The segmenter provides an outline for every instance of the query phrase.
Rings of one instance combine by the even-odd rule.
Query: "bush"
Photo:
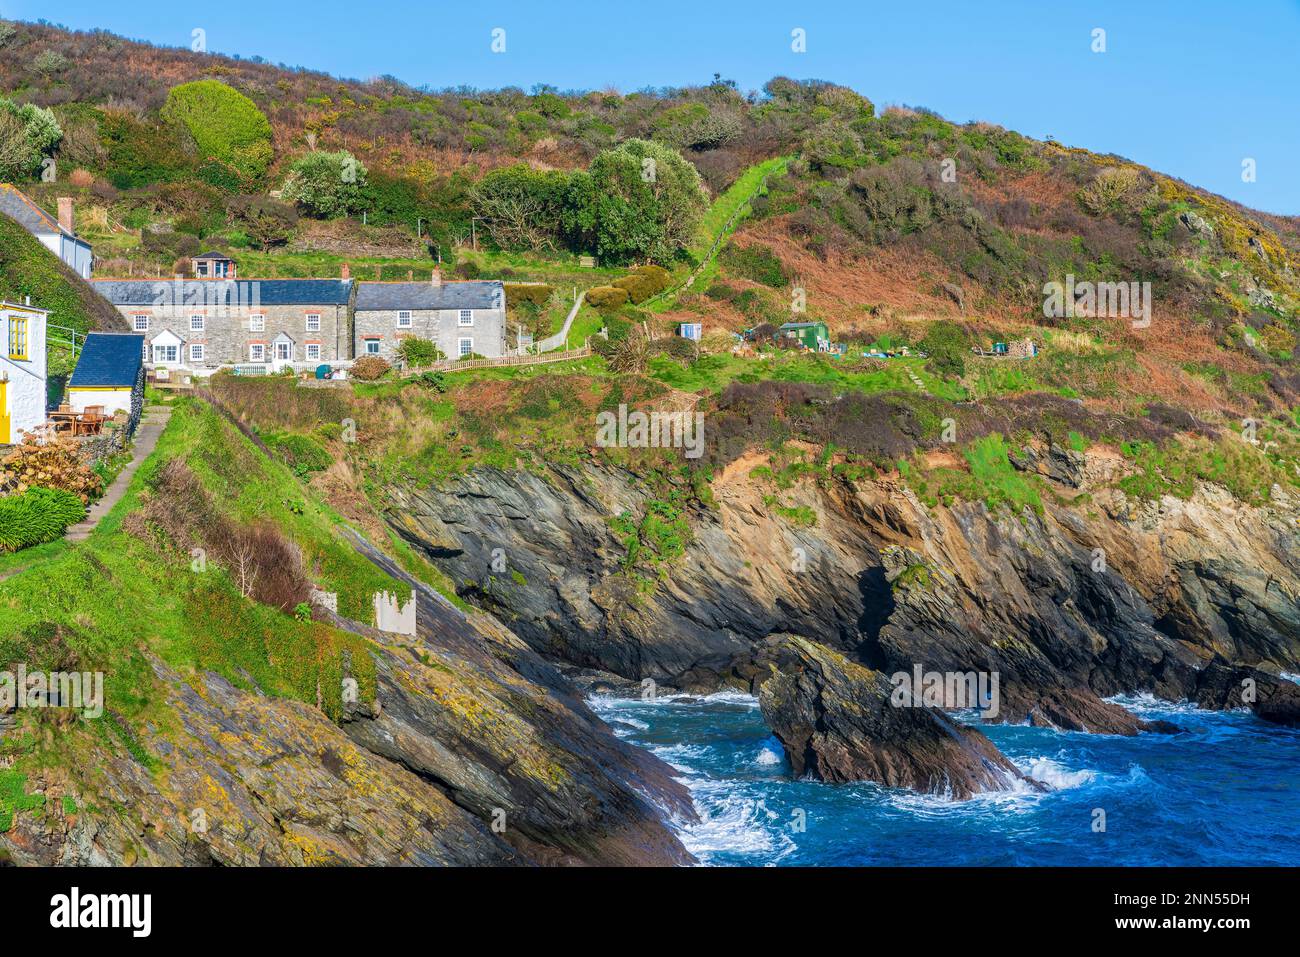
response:
[[[367,174],[367,168],[345,149],[335,152],[314,151],[295,160],[283,188],[282,195],[285,200],[300,204],[313,215],[323,218],[341,217],[363,208]]]
[[[945,320],[932,323],[924,338],[918,343],[919,349],[928,354],[927,368],[936,374],[945,377],[959,377],[965,373],[965,357],[969,349],[969,345],[965,331],[955,323]]]
[[[243,177],[251,181],[259,180],[265,173],[273,156],[271,141],[272,129],[266,117],[251,99],[233,88],[216,80],[208,79],[180,85],[171,90],[162,109],[162,117],[170,123],[185,130],[192,139],[201,157],[216,159],[232,167]]]
[[[0,97],[0,179],[18,179],[33,175],[40,169],[43,158],[50,155],[63,137],[62,129],[51,111],[29,103],[20,105],[10,100]]]
[[[553,286],[542,284],[520,283],[505,283],[504,287],[508,307],[514,307],[527,303],[540,307],[545,305],[555,290]]]
[[[276,453],[298,477],[303,478],[314,472],[327,469],[334,460],[324,446],[311,437],[293,432],[270,432],[261,436],[266,445]]]
[[[432,340],[409,336],[402,339],[397,349],[397,355],[409,366],[421,366],[428,365],[445,357]]]
[[[671,277],[668,271],[658,266],[651,265],[640,267],[627,276],[613,282],[611,286],[623,289],[627,292],[629,301],[634,304],[639,304],[665,290],[668,286]]]
[[[768,247],[756,244],[747,247],[727,246],[721,256],[722,262],[736,275],[773,288],[782,288],[789,284],[789,277],[781,260]]]
[[[389,372],[391,366],[387,361],[377,356],[367,356],[356,359],[351,370],[352,377],[361,381],[374,381],[379,379]]]
[[[0,553],[15,552],[22,549],[54,540],[62,536],[68,526],[80,521],[86,514],[85,504],[74,494],[65,490],[40,487],[33,487],[21,494],[0,498]]]
[[[600,310],[615,309],[627,303],[629,298],[628,290],[618,286],[598,286],[587,290],[585,300],[588,304]]]
[[[0,493],[22,493],[33,487],[42,487],[70,492],[84,503],[102,492],[102,480],[83,461],[79,444],[73,438],[65,436],[39,444],[29,441],[15,447],[0,459]]]

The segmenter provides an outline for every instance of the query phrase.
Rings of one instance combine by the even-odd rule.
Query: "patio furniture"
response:
[[[99,434],[107,417],[104,413],[105,408],[102,404],[95,406],[87,406],[83,414],[76,419],[76,429],[75,434],[88,434],[92,435]]]
[[[71,432],[75,434],[76,428],[77,413],[65,406],[60,406],[59,410],[49,413],[48,417],[56,432]]]

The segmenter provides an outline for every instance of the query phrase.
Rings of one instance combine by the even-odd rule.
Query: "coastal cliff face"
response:
[[[464,595],[493,611],[535,650],[553,659],[679,689],[756,688],[765,671],[756,661],[756,647],[774,633],[808,637],[884,674],[913,669],[997,672],[1001,682],[1001,719],[1128,735],[1144,729],[1142,721],[1101,698],[1135,690],[1221,709],[1285,694],[1275,673],[1300,669],[1300,503],[1277,487],[1267,507],[1246,506],[1215,486],[1201,485],[1190,498],[1143,504],[1108,485],[1115,457],[1051,448],[1015,463],[1040,474],[1055,493],[1041,513],[991,510],[980,501],[928,507],[894,475],[871,481],[808,481],[783,494],[785,510],[769,508],[749,457],[732,462],[712,483],[713,504],[690,509],[691,538],[683,553],[650,588],[624,572],[625,545],[611,529],[610,516],[643,513],[652,493],[627,472],[602,464],[554,468],[544,475],[476,468],[441,489],[390,487],[390,523],[453,578]],[[1245,679],[1255,682],[1257,700],[1239,691]],[[793,508],[812,519],[790,520]]]

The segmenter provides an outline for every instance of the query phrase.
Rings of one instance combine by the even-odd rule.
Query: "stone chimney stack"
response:
[[[440,270],[435,268],[431,272],[431,285],[436,287],[442,285],[442,279]]]
[[[342,264],[341,271],[341,279],[344,280],[351,279],[350,264],[346,262]]]
[[[70,197],[58,197],[58,223],[63,230],[70,234],[74,233],[73,199]]]

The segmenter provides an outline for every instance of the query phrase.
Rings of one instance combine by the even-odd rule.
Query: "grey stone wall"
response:
[[[504,310],[474,309],[472,326],[459,326],[459,310],[412,310],[410,327],[399,326],[398,310],[357,310],[355,318],[356,356],[366,355],[366,339],[379,337],[381,357],[392,363],[396,357],[396,350],[402,337],[413,336],[433,341],[448,359],[458,359],[458,341],[462,338],[473,339],[473,353],[491,358],[503,355],[506,347],[506,323]]]

